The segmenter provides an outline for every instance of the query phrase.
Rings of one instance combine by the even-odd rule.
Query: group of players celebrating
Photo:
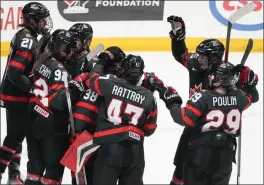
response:
[[[69,30],[57,29],[51,35],[52,21],[49,11],[42,3],[32,2],[25,5],[22,11],[23,19],[22,29],[18,31],[11,41],[11,48],[1,86],[1,104],[6,110],[7,133],[0,151],[0,179],[8,166],[8,184],[24,184],[28,185],[47,184],[61,184],[64,168],[60,161],[69,147],[84,132],[93,138],[92,143],[98,146],[84,165],[87,184],[102,185],[112,185],[118,183],[122,185],[143,185],[143,176],[145,164],[144,155],[144,137],[152,135],[157,127],[157,118],[158,112],[154,92],[159,91],[160,99],[165,102],[166,106],[175,122],[185,127],[178,146],[174,161],[176,167],[170,184],[201,185],[207,185],[228,184],[230,177],[235,154],[236,138],[240,133],[241,119],[243,111],[258,100],[258,92],[256,88],[258,77],[250,68],[240,65],[235,66],[222,60],[225,48],[223,44],[216,39],[207,39],[198,45],[195,53],[188,52],[185,41],[185,25],[182,18],[175,16],[168,17],[168,22],[172,24],[181,23],[180,29],[170,31],[172,46],[172,52],[175,59],[189,70],[190,88],[190,97],[185,107],[181,107],[182,101],[181,97],[173,87],[167,85],[152,72],[144,72],[144,62],[141,57],[131,54],[126,54],[117,46],[111,46],[88,62],[87,57],[93,37],[93,30],[89,24],[81,23],[74,24]],[[22,179],[19,168],[23,141],[26,136],[28,154],[27,173],[25,180]],[[74,121],[75,136],[69,134],[69,99],[73,106],[72,113]],[[76,184],[75,174],[72,176],[72,184]],[[43,35],[40,41],[36,40],[38,35]],[[69,83],[65,88],[65,77]]]

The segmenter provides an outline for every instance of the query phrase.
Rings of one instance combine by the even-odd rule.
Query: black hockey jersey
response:
[[[97,59],[99,58],[95,57],[89,61],[87,61],[87,57],[88,53],[86,52],[74,56],[71,60],[64,64],[65,67],[73,79],[80,74],[87,72],[91,72],[90,71],[96,63],[99,60]]]
[[[10,52],[7,61],[7,63],[2,82],[0,90],[0,105],[3,107],[24,108],[28,105],[29,97],[29,92],[31,85],[30,81],[28,77],[31,71],[37,54],[36,50],[38,42],[37,39],[37,35],[32,33],[26,29],[22,29],[16,33],[11,42],[10,47]]]
[[[197,140],[204,135],[209,132],[214,132],[214,131],[227,133],[227,134],[236,136],[240,134],[240,129],[241,119],[243,111],[247,109],[251,104],[252,100],[250,95],[246,95],[242,90],[233,90],[226,94],[221,94],[215,91],[210,91],[203,90],[192,95],[186,104],[186,106],[182,108],[175,104],[170,106],[169,109],[174,121],[175,122],[182,125],[194,127],[196,130],[196,134],[192,136],[192,140]]]
[[[94,91],[100,96],[102,96],[103,100],[102,104],[99,109],[99,114],[97,119],[96,130],[94,134],[94,143],[100,144],[107,143],[112,143],[125,141],[130,141],[134,142],[143,143],[144,139],[144,136],[149,136],[153,134],[156,128],[157,114],[157,107],[155,98],[151,92],[145,88],[140,86],[132,85],[128,84],[124,79],[117,78],[116,76],[112,75],[99,76],[97,73],[93,73],[93,74],[86,84],[90,89]]]
[[[189,96],[193,95],[196,92],[198,92],[203,89],[207,89],[208,87],[208,74],[207,70],[203,71],[197,69],[198,59],[199,54],[195,53],[188,52],[188,50],[186,47],[185,42],[184,40],[178,41],[174,39],[172,39],[172,52],[175,59],[181,64],[188,69],[189,73]],[[229,63],[228,64],[233,66],[233,64]]]
[[[63,80],[65,74],[67,76],[68,82],[71,80],[70,76],[64,67],[63,64],[53,59],[50,59],[42,64],[39,69],[34,76],[34,81],[33,86],[31,91],[34,95],[30,99],[31,110],[38,116],[45,118],[48,122],[55,123],[56,130],[62,130],[66,131],[68,127],[68,107],[66,95],[66,91]],[[77,91],[69,87],[71,99],[73,105],[79,97],[79,92],[74,92]]]

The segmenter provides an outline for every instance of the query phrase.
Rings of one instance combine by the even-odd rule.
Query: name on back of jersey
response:
[[[146,97],[136,92],[129,89],[124,88],[116,85],[115,84],[112,90],[112,93],[113,95],[121,97],[131,101],[133,101],[137,103],[142,104]]]
[[[50,78],[52,71],[46,66],[42,64],[38,72],[43,76],[48,79]]]
[[[237,104],[237,100],[236,96],[216,96],[218,97],[213,97],[212,102],[213,100],[213,106],[216,107],[231,106],[236,106]]]

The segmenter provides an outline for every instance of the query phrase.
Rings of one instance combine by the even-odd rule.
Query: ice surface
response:
[[[252,54],[250,55],[246,64],[250,66],[259,76],[260,81],[258,87],[260,98],[259,102],[253,105],[244,113],[243,118],[242,145],[241,181],[241,184],[263,184],[263,103],[263,53],[258,54]],[[146,164],[144,176],[144,184],[169,184],[174,170],[173,161],[174,156],[177,145],[182,132],[183,128],[174,123],[173,122],[163,102],[158,100],[159,113],[158,120],[158,128],[154,135],[146,139],[145,144],[145,156]],[[185,102],[188,100],[188,73],[186,69],[175,61],[171,53],[148,52],[150,53],[135,53],[142,56],[146,65],[145,71],[153,71],[162,79],[166,85],[171,85],[177,89]],[[2,108],[1,121],[1,144],[6,134],[5,110]],[[27,158],[26,143],[24,142],[23,147],[22,162],[21,169],[25,177],[26,174],[26,166]],[[242,53],[230,53],[230,61],[235,64],[239,64],[242,57]],[[236,184],[236,179],[237,167],[234,163],[230,184]],[[66,169],[63,180],[63,183],[71,183],[71,178],[70,173]],[[1,75],[3,75],[6,63],[6,58],[1,58]],[[4,174],[2,182],[6,182],[7,177],[7,173]]]

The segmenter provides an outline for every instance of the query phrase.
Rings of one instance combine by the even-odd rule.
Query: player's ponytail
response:
[[[52,57],[52,52],[48,49],[46,50],[40,55],[38,60],[37,61],[33,66],[32,70],[33,74],[37,72],[42,64],[48,60],[48,59]]]

